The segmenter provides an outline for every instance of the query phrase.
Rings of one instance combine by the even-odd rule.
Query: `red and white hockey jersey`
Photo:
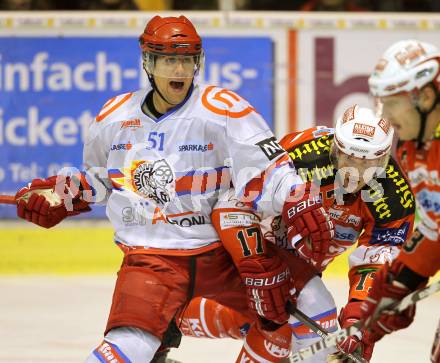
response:
[[[211,86],[195,86],[183,102],[158,119],[153,120],[142,112],[141,106],[151,88],[117,96],[106,103],[91,127],[84,151],[84,162],[89,182],[95,190],[97,202],[105,198],[107,202],[107,215],[115,229],[115,241],[127,247],[142,249],[142,253],[157,253],[180,254],[195,254],[214,247],[218,237],[211,223],[210,216],[219,194],[233,183],[237,192],[244,194],[252,194],[250,200],[254,208],[264,215],[279,214],[292,185],[302,182],[297,176],[285,152],[279,145],[264,120],[249,103],[232,91]]]
[[[396,162],[391,158],[382,175],[363,187],[359,193],[346,195],[343,204],[337,202],[337,190],[336,171],[330,159],[330,146],[334,137],[333,129],[322,127],[315,127],[304,131],[287,135],[279,142],[287,151],[300,175],[304,181],[319,180],[323,204],[331,217],[335,227],[335,236],[332,241],[328,252],[322,262],[311,261],[321,272],[336,257],[355,244],[358,244],[349,257],[350,298],[361,300],[365,298],[372,280],[373,273],[380,265],[397,257],[403,244],[411,234],[413,229],[415,206],[415,198],[405,177]],[[292,248],[288,242],[285,227],[279,216],[265,221],[266,229],[265,237],[277,244],[288,248]]]
[[[392,261],[399,253],[402,246],[411,234],[413,229],[415,206],[415,198],[404,175],[395,161],[391,158],[385,169],[385,173],[368,185],[364,186],[361,193],[351,194],[344,204],[338,204],[335,196],[336,182],[336,171],[330,159],[330,146],[333,139],[333,129],[317,127],[300,132],[287,135],[280,142],[294,163],[299,175],[305,181],[310,181],[314,178],[320,180],[320,191],[324,205],[330,216],[335,227],[335,236],[323,260],[318,262],[310,260],[297,250],[298,254],[314,265],[316,269],[323,271],[334,258],[356,244],[355,248],[349,257],[350,298],[361,300],[366,297],[373,278],[374,271],[384,263]],[[247,205],[234,198],[234,193],[230,191],[215,205],[214,215],[218,224],[217,228],[228,251],[236,262],[254,253],[264,253],[266,240],[286,249],[294,249],[287,239],[287,229],[280,215],[266,218],[254,213]],[[264,236],[261,235],[260,230],[251,226],[260,223]],[[235,227],[252,227],[241,232]]]
[[[421,275],[426,277],[433,276],[440,268],[440,174],[440,125],[439,125],[432,140],[426,143],[421,149],[417,149],[416,142],[412,141],[405,142],[399,147],[397,152],[400,163],[404,171],[407,172],[410,183],[415,193],[418,204],[418,209],[421,219],[417,227],[423,235],[419,234],[415,235],[409,240],[405,244],[398,258],[411,269]]]

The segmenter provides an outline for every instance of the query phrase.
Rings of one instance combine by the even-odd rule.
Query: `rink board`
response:
[[[146,86],[147,79],[143,69],[137,36],[82,36],[66,35],[62,37],[50,36],[5,36],[0,36],[0,148],[0,193],[13,194],[30,180],[55,175],[63,168],[75,168],[74,173],[82,169],[82,154],[83,144],[87,137],[89,127],[105,102],[119,94],[135,91]],[[236,34],[232,36],[207,36],[204,40],[204,49],[209,55],[198,81],[234,90],[253,105],[258,105],[258,111],[273,130],[274,87],[273,82],[273,40],[268,36],[248,36]],[[0,218],[12,218],[15,214],[12,209],[0,207]],[[105,217],[103,209],[97,209],[82,218]]]
[[[36,274],[67,275],[111,274],[117,271],[122,260],[122,253],[113,241],[113,230],[104,222],[93,228],[90,223],[84,222],[78,225],[63,221],[63,225],[49,230],[32,226],[25,222],[19,222],[8,228],[0,228],[2,242],[0,246],[0,275],[32,275]],[[348,269],[347,255],[345,254],[336,259],[329,267],[325,275],[336,276],[346,276]]]
[[[143,87],[147,81],[142,69],[137,39],[147,21],[155,14],[146,12],[88,13],[40,13],[0,12],[0,149],[0,193],[13,193],[33,178],[51,175],[65,165],[81,168],[81,151],[88,124],[107,98]],[[206,54],[206,65],[200,79],[233,90],[250,101],[265,118],[280,138],[290,131],[307,128],[317,124],[330,125],[343,110],[354,103],[370,107],[373,103],[368,93],[367,78],[381,54],[388,45],[400,39],[413,38],[435,43],[440,39],[440,16],[435,14],[383,14],[377,13],[349,14],[345,13],[323,14],[286,12],[185,12],[196,25],[203,37]],[[0,208],[0,218],[13,218],[13,210]],[[104,217],[102,209],[83,217]]]

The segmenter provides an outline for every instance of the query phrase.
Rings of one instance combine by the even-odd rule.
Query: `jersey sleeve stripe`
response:
[[[118,96],[116,96],[112,98],[106,102],[102,108],[103,109],[104,109],[112,103],[117,97]]]
[[[228,187],[231,179],[230,176],[229,168],[222,167],[209,170],[205,170],[201,173],[194,170],[189,171],[176,179],[176,192],[178,196],[189,194],[202,194]]]
[[[108,107],[115,101],[115,98],[114,98],[106,103],[103,108],[99,114],[96,118],[96,122],[98,122],[102,121],[106,117],[117,109],[122,105],[129,99],[132,97],[133,93],[128,93],[118,102],[110,107],[108,110],[104,110]]]
[[[283,155],[283,156],[270,165],[270,166],[257,177],[252,179],[247,183],[245,187],[239,195],[249,200],[246,204],[257,211],[258,203],[262,197],[266,187],[270,182],[275,170],[281,167],[286,163],[291,163],[290,159],[288,155]]]

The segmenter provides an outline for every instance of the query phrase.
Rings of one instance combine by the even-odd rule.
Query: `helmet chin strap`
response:
[[[416,139],[417,147],[417,149],[420,149],[422,147],[423,143],[423,138],[425,133],[426,127],[426,123],[429,112],[424,112],[417,106],[416,105],[416,110],[418,111],[420,118],[420,126],[418,135]]]
[[[432,85],[435,91],[436,95],[435,99],[431,107],[426,111],[422,111],[418,105],[416,106],[416,110],[417,110],[420,116],[420,127],[418,135],[416,141],[417,145],[417,149],[421,148],[423,144],[423,138],[426,130],[427,120],[427,119],[429,115],[440,101],[440,97],[438,92],[434,85]]]

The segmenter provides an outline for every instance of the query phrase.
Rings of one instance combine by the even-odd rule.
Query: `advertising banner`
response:
[[[80,37],[66,36],[62,37],[0,37],[0,148],[0,194],[13,194],[34,178],[54,175],[62,166],[74,166],[80,169],[82,161],[82,146],[90,123],[105,102],[118,94],[136,90],[144,86],[147,80],[142,68],[140,53],[136,37]],[[204,37],[206,60],[204,72],[200,77],[202,82],[211,83],[233,90],[251,102],[273,128],[273,42],[270,37]],[[0,217],[14,217],[15,211],[11,206],[0,206]],[[103,216],[102,209],[92,215]]]
[[[290,129],[302,129],[310,127],[316,124],[331,126],[339,115],[348,107],[356,103],[362,106],[373,107],[373,101],[369,93],[367,81],[370,74],[383,53],[390,45],[397,41],[407,39],[416,39],[439,45],[440,31],[368,30],[345,31],[341,30],[315,30],[309,29],[305,31],[290,31],[295,36],[290,36],[291,44],[296,50],[295,57],[290,59],[291,65],[295,70],[296,78],[295,82],[290,82],[290,94],[296,95],[294,99],[290,98],[292,104],[296,105],[296,113],[290,117]]]

